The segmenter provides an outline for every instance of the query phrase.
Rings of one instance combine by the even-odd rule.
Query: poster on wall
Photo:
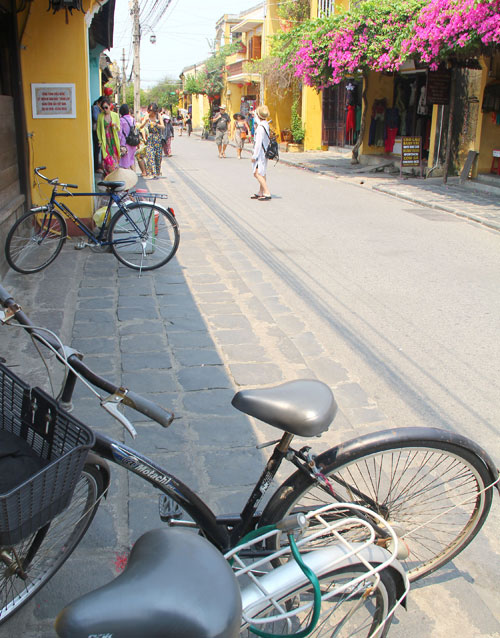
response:
[[[75,84],[64,84],[32,83],[32,115],[34,119],[45,118],[76,118]]]

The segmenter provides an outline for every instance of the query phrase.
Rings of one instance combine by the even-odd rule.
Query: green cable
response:
[[[313,615],[308,627],[297,633],[291,634],[271,634],[258,629],[253,626],[249,626],[249,630],[253,633],[262,638],[306,638],[315,628],[319,619],[321,608],[321,592],[318,579],[315,574],[303,561],[294,539],[293,534],[289,533],[288,537],[293,557],[304,574],[312,584],[314,591],[314,598]],[[276,526],[268,526],[252,531],[245,537],[245,541],[272,530]]]

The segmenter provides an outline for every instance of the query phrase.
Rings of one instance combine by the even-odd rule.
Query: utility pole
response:
[[[134,115],[137,120],[140,116],[140,40],[141,36],[140,32],[139,11],[139,0],[133,0],[131,12],[133,19],[133,38],[134,60],[133,64],[134,86]]]
[[[122,104],[126,104],[126,78],[125,57],[125,50],[123,47],[122,52]]]

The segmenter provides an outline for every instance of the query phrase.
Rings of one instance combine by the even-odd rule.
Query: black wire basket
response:
[[[0,363],[0,429],[23,440],[24,447],[29,446],[41,469],[5,493],[0,494],[0,546],[12,546],[47,524],[69,504],[89,451],[95,440],[92,430],[62,410],[50,396],[38,388],[32,389]]]

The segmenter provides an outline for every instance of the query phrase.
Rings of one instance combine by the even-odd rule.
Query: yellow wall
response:
[[[52,178],[58,177],[60,181],[78,184],[81,191],[93,191],[92,143],[88,64],[88,35],[83,13],[76,11],[68,15],[68,25],[64,11],[54,13],[47,11],[47,0],[34,0],[22,40],[21,58],[27,129],[30,140],[30,170],[39,165],[47,166],[46,175]],[[62,83],[75,84],[76,119],[32,119],[31,83]],[[90,217],[93,209],[93,198],[75,198],[71,203],[71,208],[81,217]],[[42,189],[42,197],[36,188],[32,190],[33,204],[44,202],[51,189],[47,186]],[[83,8],[88,8],[88,2]]]
[[[371,115],[374,100],[386,98],[388,105],[392,105],[393,101],[394,79],[392,75],[388,76],[381,73],[371,72],[368,77],[367,100],[367,109],[365,129],[363,140],[360,150],[360,154],[366,155],[377,154],[383,154],[385,151],[384,147],[372,146],[368,146]]]
[[[495,122],[492,118],[496,113],[482,113],[480,109],[478,120],[478,124],[476,138],[476,145],[474,150],[479,151],[479,155],[476,169],[477,173],[489,173],[491,168],[492,160],[492,151],[495,149],[500,149],[500,125]],[[485,87],[489,84],[497,84],[500,76],[500,54],[497,54],[491,62],[489,58],[481,58],[480,61],[483,70],[481,88],[479,98],[479,105],[482,105]],[[490,64],[493,70],[493,78],[489,78]]]
[[[305,129],[304,150],[320,150],[322,145],[322,92],[317,91],[311,87],[303,86],[302,93],[302,118]]]

